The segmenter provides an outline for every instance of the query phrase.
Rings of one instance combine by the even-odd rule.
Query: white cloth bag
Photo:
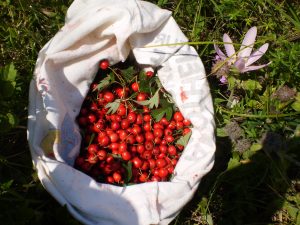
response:
[[[71,214],[84,224],[93,225],[133,225],[168,224],[192,197],[204,175],[213,167],[215,146],[213,108],[208,84],[206,80],[204,67],[195,50],[187,45],[151,47],[144,47],[170,43],[187,42],[186,38],[172,17],[170,12],[147,2],[136,0],[75,0],[68,10],[64,27],[47,43],[39,53],[34,76],[30,88],[30,96],[28,128],[28,139],[34,164],[37,170],[39,178],[46,190],[62,204],[66,205]],[[99,59],[109,59],[111,65],[126,59],[132,51],[137,61],[142,67],[149,66],[158,69],[158,75],[165,89],[171,93],[177,105],[185,117],[191,120],[193,126],[191,138],[175,169],[175,176],[171,182],[152,182],[122,187],[106,184],[98,183],[88,176],[72,167],[75,159],[79,153],[81,138],[78,127],[75,121],[90,85],[98,69]]]

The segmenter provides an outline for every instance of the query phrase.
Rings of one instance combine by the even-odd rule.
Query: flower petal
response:
[[[246,72],[260,69],[267,66],[273,62],[269,62],[269,63],[261,65],[256,66],[252,66],[244,67],[246,68],[242,71],[240,72],[242,73]]]
[[[214,47],[216,52],[221,59],[224,60],[226,59],[226,56],[216,44],[214,44]]]
[[[229,62],[232,63],[236,60],[236,55],[234,47],[232,43],[232,41],[230,37],[226,34],[224,34],[223,37],[224,46],[228,57],[229,57]]]
[[[268,48],[269,44],[267,43],[263,45],[260,48],[250,55],[250,56],[245,65],[246,67],[252,64],[262,57],[264,55]]]
[[[244,58],[245,60],[250,56],[252,49],[254,45],[255,40],[257,33],[257,28],[255,27],[253,27],[249,29],[244,38],[239,52],[238,55],[239,58]]]
[[[240,72],[242,73],[244,71],[245,67],[245,60],[241,58],[239,58],[234,64],[234,65],[239,71]]]

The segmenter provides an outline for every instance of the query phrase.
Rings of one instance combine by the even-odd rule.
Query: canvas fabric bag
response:
[[[171,12],[162,9],[148,2],[135,0],[75,0],[67,11],[65,24],[59,31],[41,50],[38,57],[34,74],[34,78],[31,83],[29,97],[28,140],[34,165],[38,173],[38,177],[45,188],[60,204],[65,205],[72,215],[84,224],[91,225],[132,225],[167,224],[175,218],[183,207],[193,196],[203,176],[209,172],[214,162],[215,146],[213,108],[211,97],[203,65],[195,49],[187,45],[163,46],[156,46],[161,44],[187,42],[186,38],[172,17]],[[96,74],[100,59],[108,59],[111,65],[115,64],[126,59],[131,52],[141,67],[157,68],[157,74],[164,88],[171,94],[184,117],[190,119],[193,125],[191,137],[175,169],[174,178],[169,182],[150,182],[122,187],[106,184],[98,183],[87,175],[73,168],[74,161],[80,151],[81,136],[78,125],[75,121],[90,85]]]

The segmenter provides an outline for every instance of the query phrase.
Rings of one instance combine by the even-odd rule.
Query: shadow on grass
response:
[[[226,138],[217,138],[217,147],[215,164],[212,170],[203,179],[195,196],[192,200],[184,209],[178,218],[173,221],[171,225],[198,224],[231,225],[286,224],[295,224],[291,217],[283,207],[287,202],[285,195],[288,191],[291,196],[299,191],[292,181],[300,178],[299,167],[295,164],[299,163],[300,153],[298,149],[300,145],[300,138],[296,138],[287,142],[279,142],[278,137],[272,133],[268,133],[263,144],[263,149],[255,152],[244,161],[238,153],[231,153],[231,148],[230,140]]]

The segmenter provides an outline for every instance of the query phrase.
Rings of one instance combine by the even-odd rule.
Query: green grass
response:
[[[231,0],[171,0],[151,1],[171,11],[183,31],[191,42],[203,42],[195,46],[206,68],[215,106],[217,130],[217,148],[215,165],[211,172],[204,177],[194,197],[171,224],[176,225],[201,224],[233,225],[286,224],[300,224],[300,113],[300,96],[297,101],[295,95],[300,93],[300,2],[296,1],[247,0],[243,1]],[[32,167],[31,159],[26,139],[27,108],[28,102],[28,89],[38,52],[63,24],[66,10],[72,1],[53,0],[47,1],[11,1],[1,1],[0,48],[0,147],[0,220],[2,225],[79,224],[42,187]],[[215,75],[211,74],[215,55],[212,41],[222,42],[222,35],[227,32],[235,43],[240,43],[246,31],[253,26],[258,26],[257,48],[267,41],[270,45],[267,53],[259,60],[260,64],[271,61],[271,65],[266,68],[245,74],[233,75],[234,82],[240,86],[230,87],[221,84]],[[234,89],[234,97],[239,100],[233,108],[227,107],[230,95]],[[282,101],[282,97],[287,96],[288,100]]]

